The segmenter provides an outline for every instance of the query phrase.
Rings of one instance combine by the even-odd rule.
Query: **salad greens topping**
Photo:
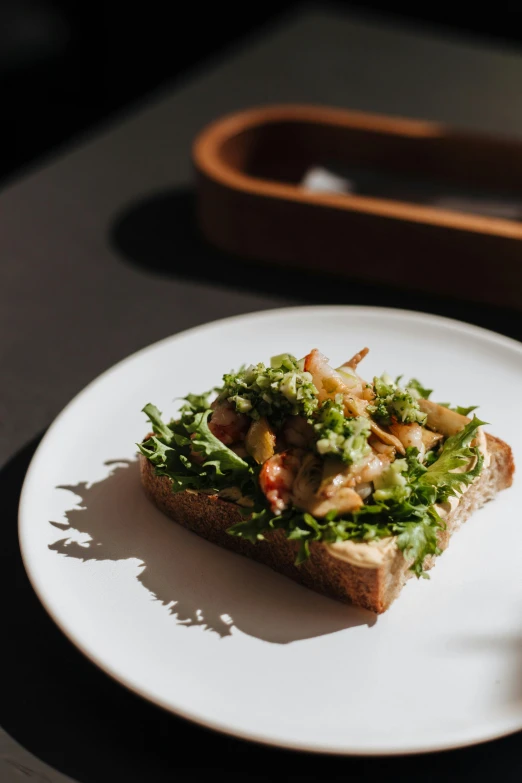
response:
[[[315,447],[320,456],[333,455],[339,457],[344,463],[351,464],[360,462],[364,456],[370,453],[371,449],[368,443],[368,438],[370,434],[370,423],[367,418],[360,416],[345,418],[342,400],[342,395],[337,395],[334,400],[328,400],[320,407],[314,424],[314,428],[317,439]]]
[[[264,466],[257,464],[244,447],[232,448],[221,441],[212,430],[211,422],[214,405],[227,404],[258,422],[263,416],[277,431],[289,416],[302,416],[314,436],[311,448],[321,457],[325,465],[342,464],[352,471],[372,453],[370,419],[363,416],[345,416],[342,394],[321,402],[311,374],[303,370],[304,363],[287,354],[272,358],[269,368],[261,363],[225,375],[211,407],[211,393],[185,396],[178,419],[166,423],[158,409],[150,403],[143,409],[151,424],[153,434],[137,446],[139,450],[154,466],[156,474],[170,478],[173,493],[189,490],[217,493],[237,488],[244,508],[239,508],[244,519],[227,530],[230,534],[254,542],[262,540],[274,529],[283,530],[287,538],[298,543],[297,564],[309,557],[311,542],[337,543],[344,541],[370,542],[393,536],[417,576],[425,576],[423,569],[427,556],[439,554],[437,535],[445,526],[435,507],[462,491],[482,472],[483,455],[473,443],[483,422],[475,416],[461,431],[437,444],[422,457],[416,448],[408,447],[404,458],[396,458],[373,480],[373,484],[362,505],[350,513],[338,513],[335,509],[320,518],[292,505],[277,514],[273,511],[262,490],[259,478]],[[431,391],[414,378],[404,387],[385,373],[370,386],[375,395],[366,409],[382,426],[395,422],[426,424],[426,415],[419,408],[418,399],[429,398]],[[466,415],[474,408],[451,408]]]
[[[277,428],[290,415],[298,415],[311,416],[318,407],[318,392],[313,383],[311,374],[303,370],[303,364],[290,354],[283,354],[271,358],[270,368],[261,363],[243,368],[236,373],[224,374],[223,387],[219,390],[218,401],[229,400],[238,412],[247,414],[254,419],[265,417]]]
[[[461,432],[446,441],[438,460],[428,467],[420,463],[418,450],[410,447],[406,451],[406,458],[395,461],[385,473],[369,502],[361,507],[359,511],[338,517],[334,511],[321,520],[296,509],[290,509],[277,516],[265,508],[229,529],[230,534],[243,537],[250,541],[262,540],[271,529],[285,529],[288,538],[300,540],[297,562],[302,562],[309,554],[310,541],[333,543],[349,540],[369,542],[391,536],[397,536],[397,545],[411,563],[411,568],[417,576],[427,576],[423,570],[424,559],[430,555],[438,555],[437,532],[445,527],[433,504],[445,502],[463,484],[469,484],[480,471],[483,459],[477,449],[468,447],[483,423],[475,417]],[[470,462],[470,457],[477,457],[475,467],[457,474],[451,472],[454,468]]]
[[[486,424],[474,415],[473,420],[461,430],[446,440],[439,456],[427,469],[423,479],[424,483],[434,486],[437,490],[437,502],[442,503],[462,490],[462,485],[469,485],[481,472],[483,466],[484,458],[479,448],[470,445],[476,436],[479,427]],[[471,461],[475,462],[473,468],[466,470]]]
[[[427,398],[432,391],[423,388],[414,378],[405,388],[398,385],[400,377],[395,381],[385,372],[382,376],[374,378],[373,386],[376,397],[368,407],[368,411],[380,422],[386,425],[391,424],[393,420],[404,423],[412,423],[416,422],[422,425],[426,422],[427,414],[421,411],[418,402],[419,397]]]
[[[310,555],[310,542],[336,543],[349,540],[366,543],[391,536],[397,536],[397,545],[411,562],[411,568],[417,576],[424,576],[423,567],[426,556],[440,554],[437,542],[437,532],[445,526],[434,508],[424,504],[414,504],[406,499],[400,502],[376,503],[361,507],[360,511],[338,517],[333,511],[323,519],[318,519],[310,514],[296,509],[290,509],[277,516],[266,509],[254,514],[248,519],[235,525],[228,530],[230,534],[242,537],[254,543],[265,538],[265,534],[274,529],[283,529],[289,539],[299,541],[296,563],[300,564]]]
[[[143,410],[151,423],[154,435],[138,445],[139,451],[155,465],[157,475],[165,475],[171,479],[173,492],[180,492],[186,489],[219,491],[232,486],[237,486],[246,494],[257,491],[254,468],[212,434],[208,425],[208,419],[212,410],[206,405],[207,396],[188,395],[181,410],[181,418],[165,425],[158,410],[153,404],[146,405]]]

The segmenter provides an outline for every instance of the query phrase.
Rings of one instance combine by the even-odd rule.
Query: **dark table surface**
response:
[[[152,97],[149,103],[15,182],[0,194],[0,371],[0,475],[5,534],[1,549],[4,604],[0,755],[0,781],[82,781],[156,781],[191,778],[198,769],[248,778],[271,776],[279,770],[289,776],[323,779],[400,775],[430,779],[484,774],[519,781],[522,774],[522,734],[472,748],[420,757],[381,759],[325,757],[267,748],[214,733],[168,714],[137,698],[97,670],[67,641],[49,619],[30,588],[19,555],[16,528],[17,504],[23,477],[41,434],[68,400],[90,380],[119,359],[153,341],[196,324],[237,313],[290,304],[312,303],[377,304],[422,310],[457,317],[522,340],[522,318],[516,312],[438,298],[261,267],[226,258],[205,245],[194,226],[190,144],[196,132],[210,120],[226,112],[256,104],[278,102],[309,102],[446,121],[476,129],[522,135],[522,57],[456,40],[440,40],[417,31],[389,28],[307,6],[303,11],[242,46],[174,89]]]

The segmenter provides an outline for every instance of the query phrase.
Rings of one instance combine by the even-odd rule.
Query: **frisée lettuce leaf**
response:
[[[443,502],[452,496],[456,496],[458,492],[462,490],[462,485],[469,485],[480,473],[483,467],[484,457],[477,446],[469,446],[477,435],[479,427],[486,424],[474,415],[473,419],[463,429],[447,439],[438,458],[427,469],[420,480],[424,484],[434,486],[437,490],[437,502]],[[473,468],[468,467],[473,460]]]
[[[155,467],[156,475],[165,475],[171,479],[173,491],[178,492],[190,488],[197,490],[218,490],[237,485],[245,493],[253,489],[254,467],[235,453],[213,435],[208,426],[208,419],[211,413],[211,408],[204,408],[207,398],[203,396],[188,395],[181,410],[180,420],[165,424],[158,409],[150,403],[143,409],[151,423],[154,435],[136,446],[139,450]]]
[[[194,451],[204,457],[204,467],[214,466],[216,474],[221,476],[232,473],[249,471],[249,464],[219,440],[209,429],[208,420],[212,410],[206,410],[197,413],[191,423],[186,425],[187,430],[192,436],[192,447]]]

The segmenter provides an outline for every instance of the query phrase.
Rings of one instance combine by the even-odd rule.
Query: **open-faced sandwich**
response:
[[[514,467],[510,446],[483,431],[481,419],[468,417],[474,408],[455,408],[429,401],[430,393],[417,379],[404,383],[385,374],[368,383],[358,374],[358,365],[368,352],[366,348],[335,370],[316,348],[300,361],[287,353],[272,358],[269,366],[260,363],[223,376],[223,385],[207,395],[187,394],[177,420],[165,423],[152,403],[143,408],[154,430],[139,446],[142,482],[148,497],[173,520],[215,543],[248,556],[323,594],[381,613],[389,607],[410,575],[424,576],[460,524],[500,490],[511,485]]]

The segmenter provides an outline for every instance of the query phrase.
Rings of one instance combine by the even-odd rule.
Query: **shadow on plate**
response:
[[[106,478],[98,483],[63,487],[81,498],[66,514],[67,522],[52,522],[53,526],[68,534],[50,545],[51,549],[63,555],[85,561],[138,559],[141,569],[137,578],[156,600],[162,603],[178,625],[189,627],[198,626],[226,638],[234,628],[267,642],[285,643],[319,636],[362,625],[372,626],[376,620],[375,615],[364,610],[337,603],[296,584],[263,566],[233,553],[221,549],[175,524],[150,504],[142,491],[137,461],[115,461],[108,464],[112,470]],[[78,536],[76,531],[91,537],[88,542]]]

